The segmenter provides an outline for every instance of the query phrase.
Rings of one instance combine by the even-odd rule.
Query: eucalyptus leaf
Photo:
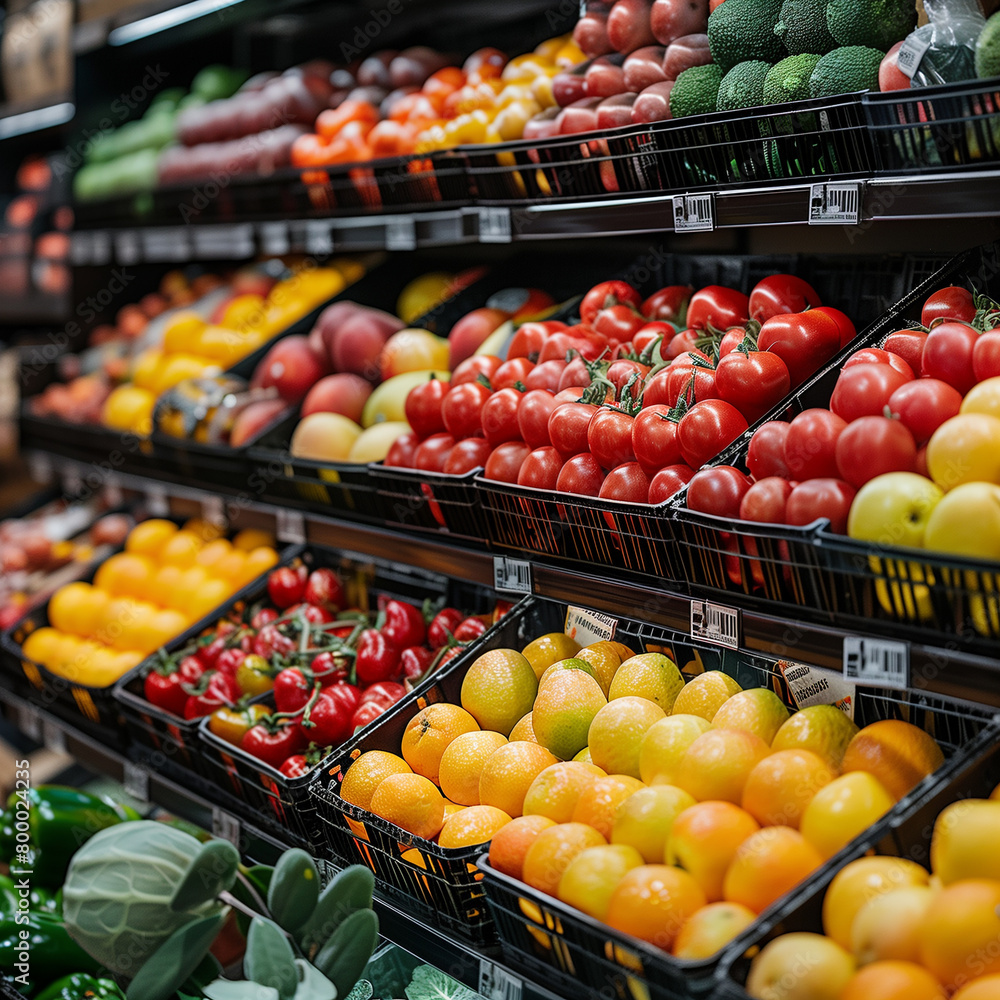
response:
[[[231,981],[219,979],[206,986],[203,990],[204,996],[210,1000],[279,1000],[279,994],[277,990],[248,980],[238,981]]]
[[[337,1000],[337,990],[333,983],[309,963],[301,959],[296,959],[296,965],[299,976],[299,984],[293,1000]]]
[[[285,852],[278,861],[268,890],[267,905],[274,920],[288,932],[294,933],[307,921],[314,911],[319,897],[320,879],[316,866],[311,857],[301,849],[293,848]]]
[[[255,982],[275,988],[280,995],[280,1000],[291,1000],[298,985],[298,972],[295,965],[295,958],[291,945],[280,928],[275,922],[263,917],[255,917],[251,923],[247,939],[247,947],[244,959],[244,970],[247,976]]]
[[[200,850],[194,858],[184,878],[178,885],[169,907],[176,912],[188,911],[213,899],[221,892],[230,889],[236,877],[240,859],[238,851],[230,842],[222,840],[212,840],[202,845]]]
[[[229,909],[223,909],[213,914],[190,921],[172,934],[142,966],[126,991],[127,1000],[168,1000],[200,964],[222,927]]]
[[[344,920],[357,911],[371,908],[374,888],[374,875],[370,869],[362,865],[352,865],[339,872],[322,892],[312,914],[299,931],[297,938],[307,958],[313,958]]]

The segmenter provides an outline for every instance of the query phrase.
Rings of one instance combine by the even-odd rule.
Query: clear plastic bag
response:
[[[899,52],[898,62],[900,70],[911,78],[911,87],[915,88],[976,78],[974,61],[976,41],[985,24],[985,18],[977,0],[923,0],[929,23],[917,29],[908,36]]]

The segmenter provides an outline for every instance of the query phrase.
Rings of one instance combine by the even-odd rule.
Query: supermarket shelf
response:
[[[0,325],[35,325],[59,323],[66,319],[69,313],[69,302],[61,297],[37,293],[24,296],[0,296]]]
[[[7,104],[0,105],[0,140],[16,137],[63,125],[72,120],[75,114],[75,106],[71,95],[61,98],[57,98],[41,107],[29,107]]]

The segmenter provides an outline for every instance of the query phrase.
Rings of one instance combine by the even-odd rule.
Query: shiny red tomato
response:
[[[642,314],[650,319],[667,321],[681,325],[685,323],[689,303],[694,290],[691,286],[674,285],[662,288],[643,301],[640,307]]]
[[[633,418],[620,410],[609,407],[601,407],[589,423],[587,435],[588,449],[604,469],[610,470],[627,463],[636,461],[632,446],[632,432]]]
[[[405,686],[399,683],[388,681],[378,681],[365,688],[361,696],[360,704],[366,704],[373,703],[388,708],[403,698],[407,692]],[[458,631],[458,624],[452,631],[453,635]]]
[[[935,378],[947,383],[964,395],[977,383],[974,367],[973,355],[979,336],[978,332],[964,323],[945,321],[934,327],[924,345],[921,362],[921,374],[925,377]]]
[[[384,713],[388,708],[375,702],[364,702],[356,708],[350,720],[350,726],[354,735]]]
[[[914,472],[917,448],[912,434],[899,419],[875,415],[862,417],[850,423],[839,436],[835,451],[840,478],[858,488],[877,476],[892,472]]]
[[[645,325],[646,321],[645,317],[627,305],[620,304],[601,310],[593,321],[594,330],[600,334],[618,342],[624,342],[631,339],[633,335]]]
[[[518,485],[540,489],[555,490],[559,474],[564,464],[564,458],[556,449],[550,446],[537,448],[529,453],[522,463],[517,479]]]
[[[792,479],[800,481],[816,478],[836,478],[838,474],[835,453],[837,439],[847,425],[845,420],[829,410],[818,408],[804,410],[791,421],[785,440],[783,454],[785,464]]]
[[[657,343],[664,345],[668,344],[678,332],[676,328],[668,322],[657,321],[647,323],[632,336],[633,351],[640,356],[651,357]]]
[[[406,419],[413,430],[422,438],[445,430],[442,412],[442,403],[449,390],[449,383],[432,377],[425,382],[419,384],[408,392],[404,407]]]
[[[770,421],[757,428],[749,443],[747,462],[750,473],[757,480],[770,477],[792,478],[784,457],[785,443],[791,425],[783,421]]]
[[[286,759],[304,750],[309,741],[300,731],[298,724],[288,721],[274,723],[260,722],[251,727],[244,735],[240,743],[240,748],[278,770]]]
[[[335,571],[328,567],[320,567],[312,571],[308,578],[304,598],[307,603],[327,607],[341,608],[345,606],[345,596],[343,584]]]
[[[557,391],[563,373],[567,366],[567,362],[563,359],[553,359],[538,364],[528,375],[524,383],[527,390],[531,391],[544,389],[553,393]]]
[[[631,462],[620,465],[609,472],[602,485],[599,494],[600,498],[636,503],[647,503],[650,485],[650,480],[648,476],[637,462]]]
[[[915,373],[911,366],[900,356],[890,351],[874,348],[864,348],[853,353],[842,366],[846,368],[859,364],[874,363],[888,364],[901,374],[910,379],[915,378]]]
[[[499,357],[488,355],[481,355],[468,358],[457,366],[451,376],[450,385],[454,387],[469,382],[475,382],[482,376],[486,378],[492,382],[493,375],[503,362]]]
[[[560,378],[559,387],[560,392],[572,387],[586,387],[590,385],[592,380],[586,361],[581,357],[576,357],[568,363]],[[577,399],[581,392],[577,392]]]
[[[586,452],[569,458],[560,471],[557,479],[556,490],[562,492],[598,497],[604,478],[604,473],[596,459],[590,454]]]
[[[411,431],[401,435],[394,441],[387,454],[383,464],[390,467],[413,468],[416,450],[420,442],[420,437],[415,432]]]
[[[820,306],[815,310],[829,316],[837,325],[840,336],[840,348],[842,349],[848,346],[857,336],[857,330],[852,320],[843,312],[835,308],[828,306]]]
[[[538,363],[540,354],[551,334],[545,323],[537,322],[529,322],[520,326],[513,338],[507,352],[507,359],[525,358]]]
[[[648,500],[649,504],[659,504],[670,498],[686,486],[695,473],[687,464],[676,464],[660,470],[651,480]]]
[[[511,441],[500,445],[494,449],[486,463],[483,475],[486,479],[516,484],[521,466],[531,450],[523,441]]]
[[[695,404],[682,418],[678,425],[678,443],[685,462],[693,468],[698,468],[717,455],[743,433],[748,427],[747,421],[739,411],[731,404],[719,399],[710,399]]]
[[[425,440],[417,447],[414,457],[413,468],[428,472],[437,473],[442,472],[452,449],[456,443],[454,437],[448,433],[434,434]]]
[[[584,297],[580,305],[580,316],[583,323],[591,325],[600,311],[620,304],[631,305],[638,311],[642,301],[641,297],[638,291],[626,282],[618,280],[610,280],[598,284],[592,287]]]
[[[923,350],[927,337],[927,333],[916,330],[902,330],[889,335],[884,344],[884,350],[897,355],[905,361],[915,375],[919,375],[921,371],[921,363]]]
[[[467,438],[456,443],[449,453],[444,463],[442,470],[445,474],[454,475],[465,475],[475,469],[482,468],[485,464],[492,450],[490,443],[484,438]]]
[[[688,326],[696,330],[703,331],[713,328],[717,330],[725,330],[733,326],[745,324],[749,317],[749,297],[738,291],[727,287],[711,285],[701,289],[693,295],[690,301],[686,318]]]
[[[749,299],[749,317],[761,323],[774,316],[786,313],[800,313],[810,308],[821,306],[821,301],[819,296],[810,284],[794,275],[776,274],[763,279],[752,290]]]
[[[665,347],[661,344],[661,354],[664,360],[669,363],[682,354],[688,351],[698,351],[697,342],[702,335],[700,331],[692,329],[686,329],[677,334],[667,342]]]
[[[973,348],[973,370],[977,381],[983,381],[989,378],[1000,376],[1000,328],[982,332]]]
[[[632,449],[638,462],[645,472],[652,476],[665,467],[679,464],[683,461],[677,437],[677,421],[671,417],[671,407],[661,404],[643,408],[632,423]]]
[[[491,381],[492,387],[495,392],[506,388],[513,387],[518,383],[522,384],[534,368],[534,363],[525,358],[515,358],[504,362],[496,371]]]
[[[641,396],[645,378],[651,369],[649,365],[627,359],[620,359],[611,363],[605,376],[615,388],[617,400],[623,400],[622,392],[628,387],[627,397],[633,401]]]
[[[937,379],[921,378],[906,383],[895,390],[889,398],[888,405],[891,413],[898,415],[901,421],[910,431],[918,445],[928,441],[936,429],[947,420],[959,414],[963,397],[955,388]]]
[[[808,525],[820,518],[827,518],[830,522],[830,530],[839,534],[846,533],[848,515],[856,492],[850,484],[835,478],[818,478],[802,482],[793,489],[786,504],[786,523],[798,526]]]
[[[550,415],[547,426],[551,443],[565,456],[577,455],[588,450],[587,432],[591,421],[598,411],[598,407],[591,404],[572,402],[555,406]]]
[[[676,406],[682,399],[689,408],[697,402],[719,398],[716,369],[708,362],[700,363],[687,359],[698,357],[693,351],[674,359],[666,370],[666,403],[671,406]]]
[[[202,676],[192,689],[195,693],[190,694],[185,703],[182,717],[189,719],[205,716],[224,706],[234,706],[241,696],[239,687],[233,675],[217,671]]]
[[[286,759],[279,769],[284,776],[289,779],[303,776],[309,773],[314,765],[309,763],[308,757],[303,754],[296,754]]]
[[[478,436],[482,434],[482,408],[491,394],[490,390],[475,381],[452,388],[446,395],[442,404],[442,415],[447,432],[457,440],[468,437]]]
[[[844,369],[840,374],[830,400],[830,409],[849,423],[861,416],[882,414],[893,392],[912,379],[887,364],[863,363]]]
[[[270,572],[267,581],[268,594],[274,605],[280,609],[284,609],[301,601],[305,591],[308,573],[304,565],[296,568],[288,567],[280,567]]]
[[[782,359],[788,368],[792,388],[799,386],[823,364],[835,355],[840,347],[840,332],[835,322],[827,315],[816,310],[810,310],[803,313],[791,313],[774,316],[763,324],[757,339],[760,351],[771,351]]]
[[[739,519],[752,522],[781,524],[785,522],[787,501],[792,491],[792,485],[782,477],[772,476],[757,480],[744,495],[740,503]]]
[[[787,366],[777,354],[763,351],[751,351],[735,350],[719,360],[715,375],[715,386],[719,397],[735,406],[750,424],[761,418],[789,393],[790,387],[790,378]]]
[[[297,712],[305,706],[314,688],[314,682],[312,678],[307,676],[301,668],[295,667],[289,667],[280,671],[275,678],[274,685],[274,697],[277,710],[282,713],[292,713]]]
[[[730,518],[738,518],[741,501],[752,485],[750,479],[744,473],[732,466],[718,466],[696,472],[689,483],[686,496],[688,508],[700,512]]]
[[[646,382],[642,398],[642,404],[644,408],[660,405],[670,406],[669,399],[669,386],[670,368],[668,367],[655,374]]]
[[[747,337],[747,331],[745,327],[741,326],[735,326],[727,330],[719,343],[718,353],[720,358],[727,356],[743,344]],[[752,343],[747,345],[752,347]]]
[[[925,300],[921,314],[921,324],[929,330],[936,320],[960,321],[970,324],[976,317],[976,308],[972,293],[967,289],[955,286],[951,286],[936,291]]]
[[[519,440],[521,436],[518,426],[518,409],[524,394],[515,388],[505,388],[495,392],[485,402],[482,409],[482,427],[485,438],[493,447],[508,441]]]
[[[529,391],[520,397],[517,413],[517,425],[520,438],[532,448],[541,448],[551,444],[548,428],[548,420],[555,406],[555,397],[551,391],[538,389]]]
[[[538,355],[536,364],[544,364],[554,360],[559,360],[566,362],[574,352],[583,355],[586,346],[586,342],[565,332],[561,332],[549,335],[549,336]]]

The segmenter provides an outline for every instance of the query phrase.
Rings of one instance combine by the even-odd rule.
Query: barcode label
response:
[[[520,594],[529,594],[533,592],[531,564],[526,560],[513,559],[503,556],[494,556],[494,586],[497,591]]]
[[[522,993],[522,981],[506,971],[483,957],[480,962],[478,993],[489,1000],[520,1000]]]
[[[309,220],[306,224],[305,246],[308,253],[316,255],[328,255],[333,252],[334,244],[332,228],[332,223],[328,220]]]
[[[799,709],[820,705],[832,705],[838,708],[853,720],[855,701],[855,685],[834,671],[790,661],[778,661],[776,665],[788,686],[791,697]]]
[[[905,689],[909,687],[909,644],[898,641],[847,636],[844,640],[843,653],[843,676],[848,680],[864,685]]]
[[[618,620],[609,615],[573,606],[568,606],[566,615],[564,632],[574,638],[581,646],[587,646],[595,642],[613,639],[618,624]]]
[[[925,54],[930,46],[932,38],[931,34],[925,34],[922,38],[915,33],[908,37],[898,52],[897,63],[899,70],[906,76],[912,79],[919,67]]]
[[[192,227],[193,245],[193,255],[202,259],[234,259],[252,257],[256,252],[253,226],[249,223],[228,225],[212,225]]]
[[[277,511],[276,524],[276,536],[278,541],[293,544],[303,544],[306,540],[306,536],[304,516],[300,512],[281,508]]]
[[[857,225],[860,221],[862,185],[859,181],[845,183],[821,183],[811,185],[808,224],[813,225]]]
[[[188,230],[181,227],[161,228],[145,230],[141,234],[144,259],[148,262],[185,262],[191,257],[191,245]]]
[[[692,637],[714,644],[735,649],[739,647],[740,616],[738,609],[729,608],[708,602],[693,601],[691,605],[690,631]]]
[[[395,216],[385,218],[385,246],[387,250],[413,250],[416,246],[415,220],[407,216]]]
[[[123,771],[122,785],[126,793],[140,802],[149,802],[149,772],[144,766],[130,761],[125,761]]]
[[[269,222],[260,224],[259,231],[261,246],[264,253],[270,255],[280,255],[287,254],[290,250],[290,242],[288,226],[283,222]]]
[[[203,518],[211,524],[224,528],[226,525],[226,519],[224,505],[223,501],[221,497],[212,495],[204,498],[201,504]]]
[[[116,260],[123,265],[130,265],[138,263],[142,258],[142,247],[138,231],[124,230],[115,234],[114,243]]]
[[[65,754],[67,750],[65,733],[62,727],[55,721],[45,718],[42,722],[42,741],[45,747],[54,753]]]
[[[146,489],[146,504],[149,514],[154,517],[165,517],[170,513],[170,508],[167,496],[164,490],[154,487]]]
[[[241,828],[239,820],[218,807],[213,807],[212,814],[212,836],[228,841],[239,849],[241,838]]]
[[[678,195],[673,198],[674,232],[680,232],[711,231],[715,229],[714,196],[712,193],[693,195]]]
[[[42,718],[38,709],[30,705],[21,705],[18,711],[18,724],[21,731],[30,739],[37,743],[42,743]]]
[[[512,238],[511,216],[510,209],[505,207],[481,207],[479,211],[479,239],[481,243],[510,243]]]

